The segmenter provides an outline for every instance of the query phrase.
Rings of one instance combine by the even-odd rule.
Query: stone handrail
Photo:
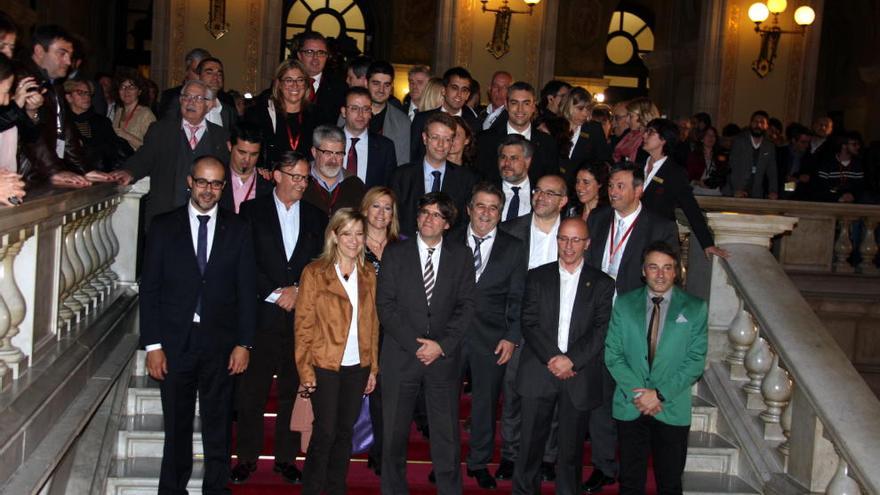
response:
[[[697,196],[698,203],[707,212],[732,212],[762,215],[778,215],[798,218],[798,224],[791,234],[780,239],[777,253],[779,260],[787,270],[850,273],[856,272],[868,275],[880,275],[875,261],[878,253],[877,228],[880,223],[880,206],[836,203],[828,203],[705,196]],[[849,259],[854,251],[858,252],[860,260],[855,266]],[[852,239],[854,227],[861,232],[861,239],[856,239],[857,246]]]
[[[716,242],[731,253],[727,260],[714,260],[711,268],[710,319],[710,372],[724,368],[736,391],[733,401],[727,401],[757,415],[754,437],[763,443],[767,465],[781,467],[788,479],[811,492],[821,492],[836,495],[856,493],[880,493],[880,423],[875,419],[880,410],[880,402],[863,380],[768,249],[772,237],[792,230],[799,219],[768,215],[708,213],[709,223],[716,235]]]

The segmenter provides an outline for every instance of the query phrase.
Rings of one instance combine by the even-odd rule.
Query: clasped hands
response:
[[[662,403],[658,397],[655,389],[637,388],[632,390],[635,395],[632,402],[642,415],[654,416],[662,411]]]
[[[416,338],[417,342],[421,345],[416,352],[416,356],[423,365],[427,366],[431,364],[443,354],[443,350],[437,342],[433,340],[425,338]]]
[[[561,380],[566,380],[573,377],[577,374],[573,369],[574,364],[566,355],[561,354],[556,356],[555,356],[548,361],[547,366],[548,370],[556,377]]]

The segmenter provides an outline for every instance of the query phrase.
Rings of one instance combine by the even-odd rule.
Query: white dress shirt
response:
[[[347,281],[342,273],[338,263],[335,263],[335,269],[336,273],[347,295],[352,308],[352,314],[349,326],[349,330],[341,363],[342,366],[352,366],[360,364],[359,344],[358,335],[358,289],[357,268],[353,269]]]
[[[207,119],[203,119],[200,123],[197,124],[197,129],[195,130],[196,142],[200,142],[207,128]],[[188,144],[192,139],[192,135],[191,128],[193,127],[190,123],[183,119],[181,121],[181,127],[184,131]]]
[[[442,191],[443,180],[445,179],[446,165],[445,161],[439,168],[435,168],[424,159],[423,166],[425,194],[431,192],[434,180],[433,172],[438,171],[440,172],[440,187]]]
[[[320,87],[323,72],[318,74],[314,76],[311,76],[313,80],[312,87],[314,92],[317,93]]]
[[[512,184],[502,180],[502,188],[505,198],[501,219],[506,219],[510,203],[513,197],[513,187],[520,187],[518,194],[520,199],[517,217],[525,215],[531,212],[530,196],[531,190],[530,181],[527,175],[522,182],[518,184]]]
[[[645,167],[645,174],[644,189],[647,189],[651,182],[667,159],[669,157],[665,156],[654,163],[650,173],[647,173],[648,167],[652,162],[650,157],[647,159]]]
[[[415,104],[414,102],[410,101],[409,107],[407,113],[410,121],[412,121],[414,118],[419,109],[418,108]]]
[[[345,151],[346,155],[343,159],[343,168],[347,169],[348,154],[351,147],[351,138],[359,138],[355,146],[355,150],[357,155],[357,176],[366,184],[366,180],[368,159],[368,133],[365,129],[360,135],[354,135],[346,128],[344,128],[345,140]]]
[[[642,209],[641,202],[635,211],[625,217],[621,217],[617,211],[614,212],[613,223],[609,230],[604,250],[602,265],[602,271],[616,280],[621,261],[630,237],[629,235],[624,238],[629,229],[637,219]],[[616,249],[613,258],[609,255],[613,242]],[[612,239],[612,230],[614,235],[617,239]]]
[[[560,300],[557,337],[557,344],[560,350],[564,353],[568,351],[571,318],[578,286],[578,282],[583,268],[584,261],[582,259],[574,273],[571,273],[559,264],[560,283],[559,302]]]
[[[279,221],[279,226],[282,234],[282,238],[285,251],[286,259],[290,259],[298,241],[300,226],[300,201],[294,202],[289,209],[286,206],[277,196],[277,192],[273,190],[273,196]],[[276,303],[280,296],[281,286],[267,296],[265,301],[272,304]]]
[[[504,105],[496,108],[490,103],[486,109],[487,115],[482,126],[482,130],[488,130],[496,120],[502,111],[504,111],[505,107]]]
[[[571,146],[569,152],[568,157],[571,158],[575,147],[579,139],[582,125],[580,125],[573,129],[571,140]]]
[[[480,245],[481,268],[476,273],[476,281],[478,281],[488,262],[495,239],[497,235],[497,227],[496,227],[486,235]],[[476,244],[474,237],[476,234],[472,229],[471,225],[469,225],[467,231],[467,244],[473,254]]]
[[[421,236],[417,234],[417,243],[421,265],[420,267],[424,277],[425,265],[427,263],[429,246],[422,240]],[[441,240],[435,247],[431,258],[432,260],[435,277],[435,287],[436,285],[436,280],[439,273],[440,261],[440,253],[443,241]]]
[[[530,224],[530,234],[529,257],[528,269],[530,269],[558,260],[557,243],[556,238],[561,221],[561,217],[557,217],[556,221],[548,234],[536,227],[534,217]]]
[[[509,122],[507,124],[507,134],[518,134],[522,136],[531,141],[532,132],[532,128],[531,123],[525,131],[521,132],[515,129],[511,126]]]
[[[209,110],[205,117],[207,121],[211,122],[219,126],[223,127],[222,115],[221,114],[223,106],[219,99],[215,97],[215,104],[211,110]]]

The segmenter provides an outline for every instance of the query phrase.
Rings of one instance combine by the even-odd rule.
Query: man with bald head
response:
[[[196,397],[199,401],[205,464],[202,486],[204,493],[223,493],[229,478],[228,453],[230,449],[233,377],[247,369],[256,321],[256,292],[254,254],[250,226],[232,212],[217,207],[225,182],[225,164],[214,156],[203,156],[195,161],[186,177],[190,193],[185,205],[155,217],[146,240],[140,292],[140,343],[147,351],[146,368],[150,376],[160,382],[165,438],[158,493],[185,493],[192,469],[192,436]]]
[[[511,74],[505,71],[496,71],[493,75],[487,94],[489,98],[489,104],[479,116],[479,119],[483,130],[489,129],[498,118],[505,110],[508,91],[508,87],[512,84],[513,80]]]
[[[521,327],[524,341],[521,359],[516,377],[516,387],[521,399],[522,435],[513,478],[513,494],[528,494],[540,492],[542,457],[553,417],[554,408],[558,409],[558,457],[555,493],[563,495],[579,495],[581,491],[582,455],[589,411],[601,405],[603,397],[603,352],[614,292],[614,281],[599,270],[585,263],[584,256],[590,241],[586,223],[581,218],[568,218],[561,223],[556,238],[558,260],[531,270],[528,275],[522,309]]]

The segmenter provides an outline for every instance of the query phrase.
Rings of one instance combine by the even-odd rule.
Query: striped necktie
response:
[[[434,252],[436,248],[427,248],[427,258],[423,272],[423,279],[427,303],[430,307],[435,281],[435,277],[434,266],[432,258]]]

